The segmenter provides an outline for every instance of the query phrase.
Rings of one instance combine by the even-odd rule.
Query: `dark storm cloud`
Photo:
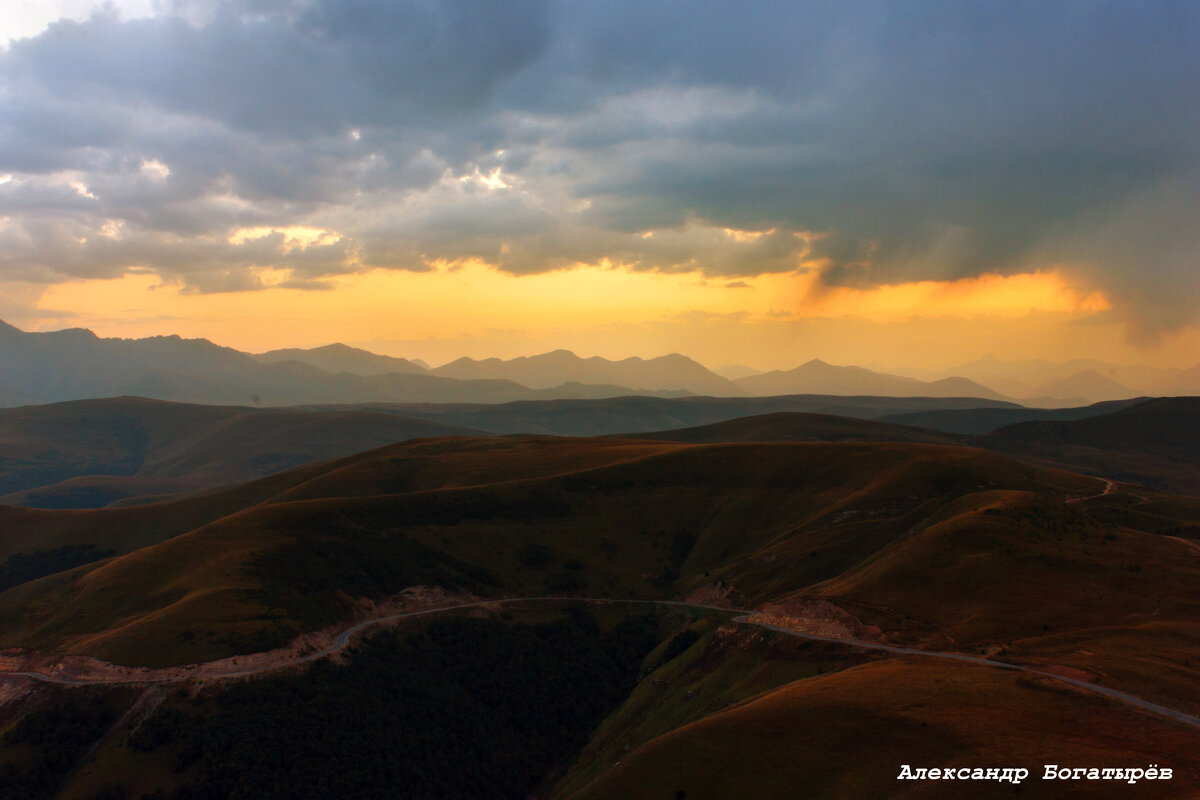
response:
[[[763,2],[435,2],[431,0],[183,0],[161,17],[126,22],[106,13],[81,23],[63,22],[0,53],[0,172],[14,177],[0,187],[4,276],[61,277],[120,273],[124,259],[206,292],[253,287],[260,266],[290,268],[297,286],[323,287],[322,277],[372,266],[426,270],[430,261],[481,257],[512,273],[527,273],[605,259],[628,267],[732,277],[794,269],[800,256],[820,260],[826,282],[864,286],[1062,265],[1108,291],[1138,332],[1192,322],[1200,297],[1196,220],[1200,194],[1200,11],[1188,2]],[[237,228],[299,225],[339,232],[337,245],[290,249],[283,235],[230,243]],[[723,234],[723,229],[773,232],[757,239]]]

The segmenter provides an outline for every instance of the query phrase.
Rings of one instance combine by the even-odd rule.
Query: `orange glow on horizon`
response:
[[[639,323],[699,311],[712,314],[765,313],[784,306],[794,293],[795,274],[745,279],[752,290],[726,288],[727,280],[706,280],[697,273],[665,274],[602,266],[586,266],[526,276],[513,276],[496,270],[477,260],[437,265],[428,272],[376,270],[333,278],[328,292],[280,288],[288,272],[264,268],[255,273],[268,290],[209,294],[187,293],[149,273],[130,273],[118,279],[69,282],[48,287],[37,307],[62,313],[61,319],[48,319],[36,327],[46,330],[73,324],[92,327],[99,335],[137,337],[172,332],[185,336],[200,336],[252,351],[289,346],[313,346],[333,341],[383,338],[441,338],[478,335],[486,330],[541,330]]]
[[[984,334],[1033,314],[1055,314],[1064,321],[1111,308],[1104,294],[1076,288],[1064,274],[1054,270],[1007,276],[989,275],[952,281],[925,281],[864,289],[823,286],[816,270],[724,278],[705,277],[698,272],[667,274],[602,264],[524,276],[505,274],[478,260],[436,264],[427,272],[374,270],[330,279],[327,292],[281,288],[291,272],[266,268],[256,273],[265,290],[210,294],[188,293],[148,272],[132,272],[118,279],[70,282],[47,287],[38,303],[42,318],[29,328],[89,327],[101,336],[140,337],[173,333],[186,337],[201,337],[253,353],[281,347],[310,347],[335,342],[407,342],[419,351],[395,355],[421,355],[421,342],[435,343],[439,353],[512,356],[565,346],[611,357],[681,351],[701,360],[786,364],[795,360],[800,323],[843,320],[863,329],[861,335],[845,329],[838,343],[821,343],[824,352],[880,352],[866,332],[885,324],[899,343],[902,329],[924,330],[938,319],[953,326],[962,340],[969,328]],[[746,355],[715,355],[732,350],[740,340]],[[926,347],[923,360],[938,356]]]

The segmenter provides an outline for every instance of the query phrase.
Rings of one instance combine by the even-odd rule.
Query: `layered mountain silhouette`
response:
[[[1126,399],[1137,396],[1138,392],[1093,369],[1088,369],[1041,385],[1038,389],[1039,394],[1053,397],[1070,398],[1080,397],[1095,402]]]
[[[561,349],[540,355],[503,360],[496,358],[480,360],[462,358],[431,370],[432,374],[459,379],[506,379],[534,388],[549,388],[566,381],[623,385],[637,389],[639,393],[656,390],[673,390],[713,396],[736,396],[746,393],[734,383],[717,375],[686,356],[674,354],[648,359],[635,357],[614,361],[598,357],[582,358],[569,351]]]
[[[428,371],[428,367],[406,359],[380,355],[338,343],[309,349],[290,348],[274,350],[252,356],[261,363],[272,364],[290,361],[303,363],[331,373],[343,372],[367,376],[391,373],[420,374]]]
[[[857,366],[837,366],[815,359],[788,371],[778,370],[740,378],[735,383],[748,394],[760,396],[791,394],[829,394],[872,395],[902,397],[976,397],[997,400],[1009,399],[971,380],[955,377],[930,382],[876,372]]]
[[[1003,396],[971,381],[954,379],[930,382],[812,361],[793,370],[745,376],[732,382],[682,354],[614,360],[598,357],[582,358],[567,350],[505,360],[463,358],[432,369],[417,361],[380,355],[338,343],[311,349],[281,349],[253,355],[200,339],[160,336],[141,339],[102,338],[83,328],[32,334],[0,322],[0,405],[15,405],[128,395],[182,402],[267,405],[380,402],[495,403],[563,398],[588,399],[634,395],[735,397],[794,394],[875,395],[906,397],[972,397],[997,400]]]
[[[567,374],[551,386],[534,388],[506,379],[451,378],[430,373],[418,364],[337,345],[308,350],[276,351],[255,356],[200,339],[160,336],[141,339],[102,338],[85,329],[73,329],[44,333],[27,333],[0,322],[0,404],[15,405],[129,395],[184,402],[220,404],[283,405],[306,403],[388,402],[454,402],[499,403],[522,399],[591,398],[656,393],[656,386],[639,391],[625,384],[582,382]],[[679,394],[683,390],[663,391],[663,395]]]
[[[766,371],[741,364],[731,364],[712,370],[717,374],[732,381],[742,378],[750,376],[763,374]]]
[[[992,357],[965,364],[948,375],[912,369],[904,376],[854,366],[840,366],[814,359],[792,369],[761,372],[741,365],[722,368],[724,376],[681,354],[614,360],[597,357],[583,358],[565,349],[507,360],[462,358],[431,369],[422,361],[381,355],[338,343],[310,349],[288,348],[253,355],[201,339],[161,336],[136,339],[103,338],[81,328],[42,333],[25,332],[0,321],[0,407],[126,395],[193,403],[271,405],[346,403],[501,403],[524,400],[591,399],[637,395],[668,397],[691,395],[733,398],[809,394],[817,395],[958,398],[1003,401],[1018,396],[1025,405],[1060,407],[1136,397],[1200,393],[1200,365],[1187,370],[1122,367],[1084,360],[1055,364],[1042,361],[1004,362]]]

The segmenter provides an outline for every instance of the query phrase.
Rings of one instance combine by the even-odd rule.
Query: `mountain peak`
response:
[[[53,336],[75,340],[82,339],[100,339],[91,329],[77,327],[73,327],[55,331],[47,332],[43,335]],[[162,337],[150,337],[147,341],[164,338]]]
[[[561,348],[538,355],[529,357],[529,359],[539,359],[544,361],[571,362],[584,360],[570,350]]]
[[[557,349],[550,352],[504,360],[494,358],[480,361],[464,358],[436,368],[432,373],[444,377],[482,379],[506,379],[537,390],[548,389],[572,382],[583,384],[626,388],[630,394],[663,391],[682,391],[713,396],[741,394],[737,386],[709,371],[693,359],[678,353],[647,359],[632,357],[615,361],[599,356],[583,358],[568,349]]]

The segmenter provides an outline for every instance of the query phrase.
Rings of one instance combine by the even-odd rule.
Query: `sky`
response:
[[[1077,358],[1188,367],[1200,358],[1200,7],[1191,2],[876,0],[757,2],[326,0],[125,0],[118,2],[0,0],[0,319],[30,331],[84,326],[106,336],[195,335],[249,351],[342,342],[438,363],[463,355],[513,357],[562,347],[610,358],[681,351],[707,364],[786,368],[808,360],[935,368],[983,356]]]

